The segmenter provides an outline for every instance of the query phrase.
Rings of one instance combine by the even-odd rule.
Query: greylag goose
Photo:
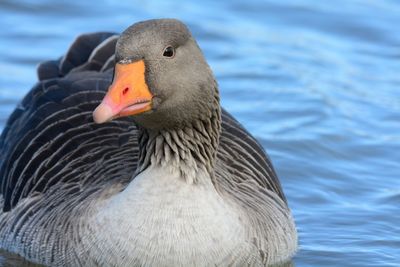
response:
[[[42,63],[38,68],[39,81],[17,107],[8,120],[0,139],[0,177],[1,181],[0,248],[16,253],[35,263],[51,266],[264,266],[286,261],[295,253],[297,246],[296,228],[279,181],[269,159],[261,146],[229,113],[220,107],[218,87],[212,72],[190,32],[182,22],[172,19],[142,21],[129,27],[119,36],[109,33],[84,34],[76,40],[62,59]]]

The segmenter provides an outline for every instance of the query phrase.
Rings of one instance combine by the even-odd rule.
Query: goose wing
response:
[[[56,185],[65,187],[65,198],[84,191],[95,190],[111,183],[128,183],[131,179],[137,164],[138,147],[136,126],[130,118],[118,119],[106,124],[96,125],[92,119],[92,112],[102,99],[112,78],[112,65],[116,39],[116,35],[109,33],[85,34],[77,38],[63,58],[55,61],[48,61],[39,65],[38,70],[39,81],[17,107],[8,120],[0,138],[0,192],[3,198],[3,211],[9,211],[22,199],[29,196],[46,192]]]

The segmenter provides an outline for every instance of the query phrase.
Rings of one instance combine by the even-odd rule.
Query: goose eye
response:
[[[164,57],[167,57],[171,58],[175,55],[175,51],[173,47],[171,46],[169,46],[165,48],[163,54]]]

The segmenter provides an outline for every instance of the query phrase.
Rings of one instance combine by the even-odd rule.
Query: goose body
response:
[[[117,266],[134,265],[155,266],[176,266],[178,261],[182,266],[195,266],[200,264],[205,266],[220,265],[226,265],[232,257],[235,259],[234,264],[243,266],[247,262],[256,262],[256,259],[252,259],[251,246],[246,239],[245,232],[236,209],[227,203],[217,192],[205,173],[198,173],[199,176],[205,175],[205,182],[194,187],[183,180],[178,172],[165,173],[164,168],[160,169],[151,167],[136,177],[124,191],[108,200],[99,207],[101,211],[91,218],[91,224],[93,231],[109,232],[109,235],[94,235],[94,239],[87,241],[98,245],[107,257],[99,260],[103,265],[112,262]],[[133,254],[141,260],[132,260],[128,263],[112,250],[116,247],[120,247],[127,253]],[[208,255],[200,262],[202,255]],[[158,247],[154,250],[150,249]]]
[[[0,248],[19,254],[31,261],[50,266],[262,266],[287,261],[297,250],[297,236],[295,226],[279,181],[269,159],[260,145],[229,113],[220,108],[217,84],[197,45],[185,26],[180,21],[165,19],[136,23],[119,36],[109,33],[90,34],[79,37],[61,60],[42,63],[38,69],[39,82],[22,101],[10,117],[0,138],[0,194]],[[140,99],[123,105],[111,101],[124,101],[125,97]]]

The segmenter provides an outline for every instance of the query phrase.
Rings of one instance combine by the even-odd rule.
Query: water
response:
[[[218,1],[204,0],[197,3],[165,1],[98,1],[2,0],[0,4],[0,129],[19,101],[35,82],[35,66],[40,61],[59,57],[67,48],[70,42],[80,33],[104,30],[119,32],[134,22],[150,18],[167,17],[179,18],[188,24],[203,50],[219,81],[223,106],[236,116],[261,142],[268,151],[278,172],[298,226],[300,237],[300,249],[294,260],[295,266],[400,266],[400,81],[400,2],[393,0],[340,0],[334,1],[290,0],[272,1],[253,0]],[[3,253],[0,262],[4,266],[15,266],[18,260]]]

